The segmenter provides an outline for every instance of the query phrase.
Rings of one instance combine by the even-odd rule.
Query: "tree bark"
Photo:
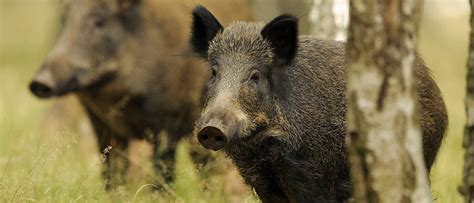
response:
[[[349,62],[347,71],[348,103],[348,144],[351,164],[353,188],[353,199],[357,202],[431,202],[430,190],[428,184],[427,174],[424,164],[422,150],[422,141],[418,109],[418,102],[414,72],[415,50],[417,29],[422,5],[421,0],[350,0],[350,23],[348,33],[347,51]]]
[[[470,21],[471,25],[470,38],[470,47],[468,60],[467,67],[467,89],[465,101],[467,121],[466,122],[464,134],[463,146],[465,150],[464,160],[463,185],[460,189],[461,192],[464,196],[465,202],[469,203],[474,201],[474,6],[470,0],[471,10],[471,16]]]
[[[322,38],[329,39],[336,39],[337,26],[335,22],[333,10],[333,0],[313,0],[313,7],[311,12],[313,17],[315,17],[311,19],[314,20],[313,26],[311,28],[310,33],[315,36]]]
[[[309,14],[311,10],[312,6],[312,0],[248,0],[249,3],[257,20],[260,21],[268,22],[274,18],[284,13],[292,14],[299,18],[299,28],[300,34],[310,34],[310,30],[312,24],[309,18]]]
[[[282,14],[283,13],[289,13],[294,15],[299,18],[299,30],[300,34],[304,34],[306,35],[311,34],[311,28],[312,24],[309,17],[311,10],[313,2],[313,0],[278,0],[279,13],[278,15]],[[333,1],[331,0],[324,0],[327,1]]]

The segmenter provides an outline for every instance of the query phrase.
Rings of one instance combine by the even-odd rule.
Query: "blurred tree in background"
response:
[[[312,13],[314,14],[313,22],[314,20],[313,26],[311,30],[311,34],[322,38],[331,39],[335,39],[336,37],[337,28],[334,15],[333,8],[334,4],[333,0],[313,0],[314,2],[313,9]]]
[[[460,188],[461,193],[464,195],[465,201],[467,203],[474,202],[474,29],[474,6],[470,0],[471,10],[471,15],[470,22],[471,26],[470,37],[470,43],[468,59],[467,66],[467,86],[465,102],[466,108],[466,114],[467,118],[465,127],[464,131],[464,135],[463,146],[465,150],[464,159],[464,171],[463,184]]]
[[[300,34],[310,34],[312,24],[309,17],[313,4],[313,0],[247,0],[251,6],[257,20],[267,22],[271,20],[275,17],[283,13],[287,13],[292,14],[299,18],[299,28]],[[325,0],[330,1],[332,0]]]

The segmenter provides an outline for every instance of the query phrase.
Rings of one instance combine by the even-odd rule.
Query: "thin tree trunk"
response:
[[[471,17],[470,48],[468,61],[467,66],[468,69],[467,74],[467,91],[465,101],[466,109],[466,113],[467,119],[464,133],[463,147],[465,148],[464,163],[464,170],[463,185],[460,189],[465,198],[465,202],[469,203],[474,201],[474,11],[474,6],[470,0],[471,6]]]
[[[299,18],[299,28],[300,34],[310,34],[310,31],[312,23],[310,21],[309,16],[312,6],[313,0],[247,0],[252,8],[254,14],[257,20],[267,22],[271,20],[277,16],[286,13],[293,14]]]
[[[416,85],[414,75],[414,67],[416,38],[418,23],[422,5],[421,0],[350,0],[351,20],[348,33],[347,53],[349,60],[348,71],[348,126],[349,146],[353,184],[353,197],[356,202],[431,202],[430,191],[423,159],[421,133],[419,118]]]
[[[271,20],[275,17],[280,14],[280,9],[278,5],[278,0],[247,0],[250,6],[257,21],[262,21],[267,22]]]
[[[314,22],[311,28],[310,33],[315,36],[322,38],[329,39],[336,39],[337,26],[335,22],[333,10],[333,0],[314,0],[312,10],[311,12],[313,17],[312,19]]]
[[[299,30],[300,34],[304,34],[306,35],[310,34],[312,24],[309,18],[313,2],[313,0],[278,0],[279,13],[278,15],[282,14],[283,13],[289,13],[294,15],[298,17],[299,19]],[[324,0],[327,1],[333,1],[331,0]],[[272,18],[275,17],[274,15]]]

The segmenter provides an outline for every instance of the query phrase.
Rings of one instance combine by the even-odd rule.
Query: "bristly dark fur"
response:
[[[223,30],[222,26],[217,20],[205,7],[201,6],[197,6],[192,13],[193,18],[192,27],[191,45],[194,52],[200,56],[206,58],[209,45],[209,42],[215,37],[217,33]]]

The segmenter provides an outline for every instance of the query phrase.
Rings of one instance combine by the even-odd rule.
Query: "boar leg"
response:
[[[153,141],[153,161],[155,170],[158,176],[158,185],[162,186],[165,184],[169,184],[173,179],[175,164],[175,153],[176,143],[171,139],[169,139],[169,135],[166,131],[162,131],[157,135]],[[161,190],[165,187],[161,187],[157,190]]]
[[[103,171],[103,176],[105,180],[105,189],[110,190],[125,184],[126,178],[127,170],[130,164],[126,152],[128,148],[129,143],[129,139],[116,136],[114,134],[94,113],[87,109],[88,115],[96,133],[97,139],[98,144],[104,166]]]
[[[104,141],[99,141],[99,146],[105,158],[104,163],[103,176],[105,180],[105,186],[106,190],[110,190],[122,185],[125,185],[127,172],[130,165],[129,159],[127,157],[128,140],[124,139],[119,139],[115,137],[107,137],[110,138]]]
[[[175,157],[176,147],[179,142],[185,142],[190,156],[194,164],[198,166],[203,166],[208,164],[212,164],[217,165],[215,162],[215,157],[211,156],[209,150],[205,150],[198,144],[196,139],[189,134],[186,134],[182,132],[162,130],[160,133],[151,140],[153,147],[153,162],[155,171],[158,176],[157,183],[163,187],[154,189],[162,190],[164,189],[163,185],[168,184],[172,182],[174,177],[175,163]],[[211,171],[202,171],[201,175],[202,174],[211,173],[215,174],[221,172],[219,167],[204,167]]]
[[[153,159],[154,167],[158,176],[158,185],[168,184],[173,180],[175,165],[175,157],[176,147],[178,142],[186,142],[187,149],[194,163],[198,165],[203,165],[209,162],[211,157],[209,151],[201,149],[197,149],[197,143],[191,141],[193,140],[190,135],[186,136],[174,136],[178,133],[173,132],[173,134],[169,133],[166,131],[162,131],[152,140],[153,148]],[[160,190],[164,188],[159,188]]]

